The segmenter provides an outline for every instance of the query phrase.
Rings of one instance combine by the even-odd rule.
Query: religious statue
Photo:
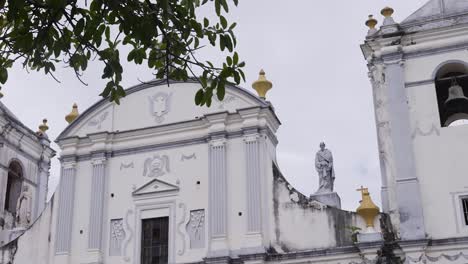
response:
[[[320,150],[316,153],[315,166],[319,176],[319,187],[316,193],[332,193],[333,189],[334,181],[335,177],[333,165],[333,159],[331,151],[325,148],[325,143],[321,141],[320,146]]]
[[[32,202],[30,191],[29,193],[29,188],[26,184],[22,187],[22,191],[20,196],[18,199],[16,209],[16,224],[17,226],[26,227],[30,225],[32,219],[31,218],[31,200]]]

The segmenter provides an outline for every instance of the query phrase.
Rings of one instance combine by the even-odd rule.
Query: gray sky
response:
[[[356,190],[360,185],[368,186],[374,200],[380,205],[380,174],[371,87],[367,75],[367,70],[359,46],[364,40],[367,30],[364,24],[369,14],[373,14],[381,22],[380,10],[387,5],[395,9],[394,19],[399,22],[423,5],[427,0],[355,0],[329,0],[325,1],[309,0],[240,0],[239,7],[231,9],[230,22],[237,21],[238,51],[242,60],[246,61],[247,82],[241,86],[249,89],[258,76],[259,69],[263,67],[274,86],[267,96],[274,105],[282,124],[278,132],[278,158],[280,169],[293,186],[308,196],[317,189],[318,179],[313,163],[319,142],[324,140],[334,155],[336,176],[336,190],[341,196],[343,207],[350,210],[357,208],[360,195]],[[56,75],[62,82],[57,84],[51,77],[35,72],[26,73],[18,64],[9,74],[9,81],[1,91],[6,95],[2,100],[25,124],[35,130],[44,117],[48,117],[50,129],[48,135],[54,140],[67,124],[63,117],[70,112],[72,103],[77,102],[81,112],[101,98],[97,96],[106,83],[100,77],[102,73],[101,64],[92,62],[84,77],[89,86],[83,86],[69,69],[59,69]],[[152,78],[151,71],[125,63],[123,85],[127,87]],[[53,178],[57,178],[60,170],[56,159],[51,172]],[[220,55],[216,50],[206,50],[207,57]]]

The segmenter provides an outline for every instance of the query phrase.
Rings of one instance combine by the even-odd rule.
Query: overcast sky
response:
[[[259,70],[263,67],[274,86],[267,96],[273,104],[282,123],[277,135],[279,140],[278,157],[280,168],[290,183],[307,196],[317,190],[318,180],[313,162],[321,140],[325,142],[334,155],[336,178],[335,184],[345,209],[354,210],[358,205],[360,194],[355,190],[361,185],[368,186],[374,200],[380,205],[380,174],[371,87],[368,79],[366,66],[359,47],[364,40],[367,30],[364,24],[369,14],[373,14],[381,22],[380,10],[387,5],[395,9],[394,18],[398,23],[424,4],[427,0],[354,0],[329,0],[325,1],[311,0],[240,0],[239,7],[231,9],[230,20],[238,22],[237,31],[238,51],[242,59],[246,61],[247,82],[241,86],[251,90],[251,83],[257,79]],[[63,117],[69,113],[74,102],[78,103],[81,112],[101,98],[97,96],[106,83],[100,79],[102,70],[100,63],[92,63],[84,77],[89,86],[83,86],[69,69],[60,69],[57,74],[61,84],[39,72],[26,73],[18,64],[9,74],[9,81],[1,91],[6,95],[2,100],[25,124],[35,130],[45,116],[49,121],[49,137],[54,140],[67,124]],[[124,87],[135,85],[141,80],[149,80],[153,78],[149,70],[125,64]],[[55,160],[52,170],[53,181],[58,178],[59,166]],[[217,50],[204,50],[210,56],[218,56]]]

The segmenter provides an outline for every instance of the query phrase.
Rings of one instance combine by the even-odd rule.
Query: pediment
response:
[[[179,187],[170,183],[161,180],[155,179],[154,179],[149,182],[138,188],[132,193],[133,196],[137,196],[153,194],[164,193],[173,192],[177,192],[179,191]]]
[[[453,15],[460,14],[464,13],[468,11],[468,2],[465,0],[430,0],[428,2],[402,22],[403,24],[434,19],[437,19],[443,17],[449,17]]]
[[[211,107],[201,107],[194,104],[194,96],[201,86],[195,82],[172,82],[169,87],[165,82],[156,81],[150,83],[133,87],[126,90],[127,96],[122,98],[119,105],[110,103],[108,99],[103,99],[92,106],[85,111],[60,134],[58,140],[71,137],[86,137],[91,134],[105,132],[111,132],[134,131],[139,129],[170,125],[183,123],[189,121],[197,120],[206,115],[225,112],[234,113],[242,109],[246,109],[257,106],[268,107],[267,103],[246,90],[232,86],[227,86],[225,99],[221,102],[214,97]]]

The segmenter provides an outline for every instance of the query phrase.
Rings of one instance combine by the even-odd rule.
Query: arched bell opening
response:
[[[465,95],[468,95],[468,66],[462,63],[455,62],[457,63],[448,63],[438,69],[435,78],[435,83],[441,126],[444,127],[459,125],[467,123],[462,120],[468,120],[468,97]]]
[[[16,214],[17,204],[18,200],[20,196],[23,183],[23,169],[21,165],[18,161],[12,161],[9,166],[8,171],[8,175],[4,209],[10,213],[14,215]]]

